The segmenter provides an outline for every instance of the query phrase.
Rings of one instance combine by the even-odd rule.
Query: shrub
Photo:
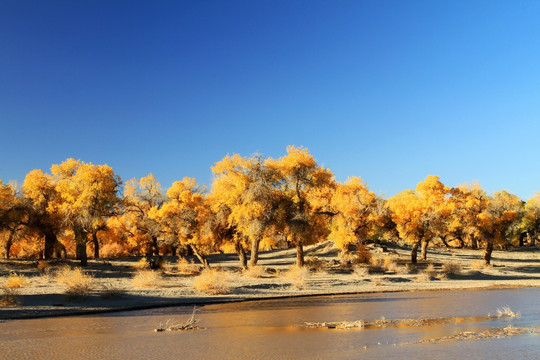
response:
[[[142,270],[149,269],[150,267],[150,265],[147,259],[143,257],[137,262],[133,264],[133,267],[137,270]]]
[[[151,270],[139,270],[137,274],[131,279],[131,284],[136,287],[146,287],[151,288],[158,287],[163,278],[162,278],[161,274],[155,271]]]
[[[266,271],[263,267],[255,265],[256,266],[251,266],[244,270],[243,274],[248,277],[256,278],[260,278],[264,277],[267,273]]]
[[[282,276],[284,280],[291,283],[291,286],[297,289],[302,289],[306,287],[306,281],[309,276],[309,271],[307,268],[294,265],[284,272]]]
[[[483,270],[485,267],[484,261],[480,260],[473,260],[471,264],[471,268],[474,270],[479,271]]]
[[[102,284],[103,289],[101,293],[100,292],[100,297],[104,299],[116,299],[122,297],[124,293],[124,291],[113,284],[109,282]]]
[[[192,275],[199,274],[201,270],[201,266],[194,264],[193,260],[192,259],[189,263],[186,258],[181,258],[178,260],[177,267],[177,272],[184,275]]]
[[[359,243],[357,249],[355,262],[360,263],[370,263],[371,259],[372,259],[372,255],[369,251],[363,244]]]
[[[51,266],[50,262],[45,260],[39,260],[37,263],[37,269],[45,272],[49,270]]]
[[[15,273],[11,273],[8,278],[4,287],[9,289],[13,289],[20,288],[26,286],[28,282],[24,276],[22,275],[18,275]]]
[[[95,282],[94,278],[89,275],[85,273],[79,268],[71,268],[67,266],[61,269],[56,275],[56,280],[59,285],[65,286],[66,290],[65,289],[66,294],[74,296],[85,296],[89,294],[95,287]]]
[[[304,264],[308,269],[313,270],[319,272],[325,271],[327,267],[327,263],[324,261],[317,258],[319,257],[307,257]]]
[[[226,294],[230,293],[231,289],[229,274],[223,271],[218,270],[214,269],[205,269],[199,276],[194,279],[193,283],[193,287],[196,291],[212,295],[217,295]]]
[[[437,272],[433,264],[429,264],[426,269],[422,272],[423,275],[432,278],[436,278],[437,276]]]
[[[18,293],[16,288],[4,288],[2,289],[3,293],[0,297],[0,307],[14,307],[19,305],[20,303],[18,296]]]
[[[456,262],[451,261],[446,263],[442,266],[442,273],[448,276],[449,275],[457,275],[461,273],[461,265]]]

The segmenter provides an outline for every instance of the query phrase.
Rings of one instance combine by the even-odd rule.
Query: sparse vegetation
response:
[[[261,278],[269,274],[266,271],[262,266],[255,265],[249,267],[243,271],[243,274],[248,277],[255,278]]]
[[[442,269],[442,273],[446,275],[447,276],[458,275],[460,274],[462,270],[461,265],[454,261],[451,261],[444,264],[443,263]]]
[[[193,287],[196,291],[212,295],[221,295],[231,293],[232,287],[230,280],[230,276],[227,272],[215,269],[205,269],[201,274],[194,279],[193,283]]]
[[[198,309],[194,306],[192,314],[190,318],[184,322],[177,323],[172,319],[168,319],[164,324],[162,323],[159,324],[158,328],[154,329],[155,332],[174,331],[179,331],[194,330],[198,329],[197,323],[200,321],[194,317]]]
[[[22,275],[19,275],[15,273],[11,273],[8,277],[4,286],[5,288],[12,289],[17,289],[26,286],[28,283],[27,279]]]
[[[2,293],[0,296],[0,307],[13,307],[17,306],[21,303],[20,302],[18,294],[18,290],[15,288],[4,288],[6,287],[2,288]]]
[[[132,285],[139,288],[153,288],[158,287],[162,281],[162,276],[159,272],[152,270],[139,270],[132,279],[131,282]]]
[[[201,267],[193,262],[193,260],[189,261],[185,258],[180,258],[177,264],[176,269],[179,274],[188,275],[195,275],[200,273],[201,271]]]
[[[95,289],[95,282],[94,278],[89,275],[85,273],[79,268],[71,268],[67,266],[60,269],[60,270],[56,275],[56,280],[59,285],[65,286],[65,293],[68,295],[77,297],[86,296]]]
[[[308,279],[309,275],[309,270],[304,267],[300,267],[293,265],[286,271],[282,273],[282,278],[286,281],[290,283],[291,287],[298,289],[302,289],[306,288],[307,284],[306,280]]]

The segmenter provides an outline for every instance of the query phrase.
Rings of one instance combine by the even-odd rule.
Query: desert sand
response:
[[[177,271],[176,258],[166,258],[160,277],[149,286],[135,286],[132,279],[139,272],[134,266],[140,258],[108,259],[90,260],[84,271],[93,277],[93,288],[83,296],[66,296],[66,287],[56,281],[55,273],[65,266],[77,267],[77,261],[50,262],[49,268],[38,270],[37,261],[21,260],[0,260],[0,286],[4,285],[10,272],[25,276],[26,284],[16,291],[18,306],[0,306],[0,320],[71,315],[138,309],[153,307],[212,303],[289,297],[364,293],[487,289],[491,288],[540,287],[540,250],[536,248],[516,248],[506,251],[499,250],[494,252],[491,267],[482,266],[481,250],[430,248],[427,260],[419,260],[417,267],[410,265],[410,247],[391,245],[385,248],[371,244],[370,250],[376,260],[370,264],[354,264],[344,265],[340,262],[339,253],[329,241],[306,248],[307,270],[293,275],[287,274],[287,270],[294,267],[295,249],[265,251],[260,254],[258,278],[238,270],[238,261],[235,254],[216,254],[208,256],[211,266],[226,271],[227,294],[215,295],[197,291],[192,287],[197,275],[182,274]]]

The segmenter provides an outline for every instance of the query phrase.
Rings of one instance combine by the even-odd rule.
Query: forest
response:
[[[110,166],[93,164],[71,158],[52,166],[49,173],[36,169],[29,172],[21,184],[0,182],[0,252],[4,258],[49,259],[57,257],[77,258],[84,267],[90,258],[107,258],[132,256],[195,255],[206,268],[211,267],[207,255],[220,252],[238,254],[239,267],[246,268],[256,265],[260,249],[296,248],[296,265],[304,266],[304,246],[331,240],[343,254],[358,253],[369,242],[383,243],[401,242],[410,245],[410,262],[416,264],[419,255],[426,260],[429,245],[462,248],[478,249],[486,265],[490,264],[493,247],[534,246],[540,230],[540,193],[527,201],[503,190],[490,195],[478,184],[466,184],[454,187],[445,186],[437,176],[429,175],[413,189],[405,190],[388,199],[376,195],[360,177],[352,177],[343,183],[335,180],[332,171],[319,165],[307,148],[288,146],[285,155],[278,159],[253,156],[228,155],[212,166],[213,180],[209,188],[187,177],[175,182],[165,193],[153,175],[123,182]]]

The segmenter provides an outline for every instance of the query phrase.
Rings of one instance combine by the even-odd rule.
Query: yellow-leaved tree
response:
[[[124,211],[119,221],[123,222],[128,234],[128,242],[133,243],[136,248],[143,249],[147,255],[159,255],[158,239],[162,234],[161,224],[153,218],[149,216],[151,209],[159,210],[165,202],[166,198],[162,192],[160,183],[155,178],[153,174],[149,174],[148,176],[127,181],[124,187],[124,194],[123,199]]]
[[[349,252],[354,245],[355,249],[361,242],[377,233],[380,215],[377,211],[377,197],[359,177],[349,178],[344,184],[338,184],[331,200],[332,209],[335,213],[332,222],[330,238],[342,252]]]
[[[206,224],[211,217],[211,210],[209,205],[205,198],[203,188],[197,185],[195,179],[186,177],[181,181],[175,181],[167,191],[168,200],[160,208],[154,207],[150,208],[149,216],[160,224],[162,228],[177,240],[179,244],[189,246],[204,267],[208,268],[209,264],[206,255],[209,251],[214,251],[213,237],[206,230]]]
[[[277,228],[281,230],[288,240],[297,250],[296,262],[299,267],[304,266],[304,255],[303,246],[313,244],[326,239],[329,233],[330,214],[329,209],[331,199],[335,186],[334,176],[331,171],[320,166],[306,148],[292,146],[288,146],[286,156],[276,160],[270,158],[265,161],[266,166],[278,173],[277,189],[279,189],[277,202],[278,206],[276,214]]]
[[[429,242],[436,238],[444,236],[446,231],[449,218],[456,206],[447,198],[451,190],[439,181],[439,177],[430,175],[422,182],[417,185],[416,190],[407,190],[399,193],[387,201],[392,213],[392,218],[396,225],[401,238],[412,244],[411,261],[413,264],[417,264],[417,251],[420,245],[422,245],[422,257],[425,261],[427,257],[427,249]]]
[[[524,207],[523,212],[523,217],[521,223],[521,227],[524,234],[528,239],[529,246],[534,246],[537,240],[540,233],[540,193],[536,193],[535,196],[528,200]],[[520,246],[523,242],[523,236],[520,240]]]
[[[81,261],[81,265],[87,265],[87,256],[86,249],[89,234],[95,234],[96,229],[102,229],[105,219],[113,215],[117,205],[120,201],[118,194],[121,183],[120,179],[108,165],[95,165],[72,159],[68,159],[59,165],[53,165],[51,169],[56,183],[56,189],[61,200],[58,206],[64,218],[65,223],[70,226],[74,236],[77,259]]]
[[[212,186],[211,195],[215,212],[221,219],[221,231],[228,231],[229,240],[235,242],[235,248],[240,258],[241,266],[246,267],[246,260],[243,248],[245,244],[251,244],[251,254],[249,266],[253,266],[257,264],[260,243],[274,220],[274,214],[276,203],[276,191],[277,171],[267,166],[260,155],[245,158],[236,154],[231,156],[227,156],[215,164],[212,170],[215,174]]]
[[[486,207],[481,213],[477,215],[477,225],[479,233],[484,244],[484,259],[485,265],[489,265],[491,261],[492,252],[495,244],[505,244],[511,228],[519,219],[520,212],[524,203],[516,196],[505,191],[501,191],[496,193],[490,198]]]

